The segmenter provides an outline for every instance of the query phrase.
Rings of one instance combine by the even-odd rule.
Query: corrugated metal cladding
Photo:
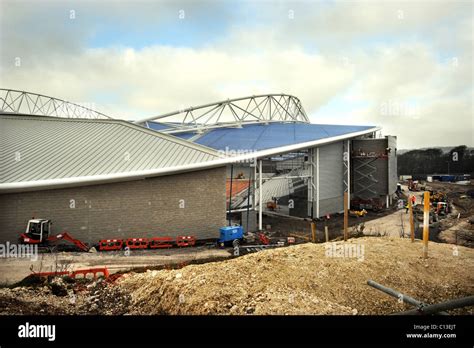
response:
[[[330,214],[343,211],[344,177],[343,150],[344,152],[343,141],[333,143],[319,147],[319,156],[317,147],[313,148],[309,155],[312,156],[312,161],[314,164],[314,172],[313,179],[315,188],[312,192],[312,197],[308,195],[308,216],[321,217]],[[319,163],[319,183],[317,179],[318,175],[318,161]],[[318,202],[318,189],[319,191],[319,205]]]
[[[218,159],[217,153],[213,150],[167,135],[156,132],[119,120],[94,120],[12,115],[0,115],[0,153],[1,183],[9,183],[122,173],[145,170],[157,169],[174,166],[183,166]]]
[[[224,150],[228,148],[232,150],[260,150],[295,144],[337,136],[373,128],[373,126],[361,126],[331,125],[298,123],[271,123],[267,124],[257,124],[245,125],[240,128],[219,128],[211,130],[196,139],[195,142],[218,150]],[[183,135],[188,139],[189,132]],[[181,136],[179,133],[174,135]]]
[[[344,186],[343,182],[344,178],[343,149],[343,142],[337,142],[319,148],[319,187],[320,193],[319,210],[320,216],[337,212],[343,211],[343,204]]]

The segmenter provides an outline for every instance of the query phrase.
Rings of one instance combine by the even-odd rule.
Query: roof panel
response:
[[[245,125],[240,128],[219,128],[210,130],[205,134],[198,138],[195,142],[218,150],[225,150],[227,148],[233,150],[251,150],[255,151],[274,148],[328,138],[374,128],[373,126],[334,125],[295,123],[271,123],[269,124],[259,124]]]
[[[120,120],[71,119],[23,115],[0,115],[0,127],[2,136],[0,138],[0,165],[2,169],[0,184],[81,177],[126,173],[144,170],[154,170],[178,166],[185,166],[218,159],[218,153],[212,149],[177,138],[173,136],[157,132]],[[15,158],[17,152],[22,156]]]
[[[186,139],[187,140],[196,135],[196,134],[192,132],[189,132],[185,133],[180,133],[175,135],[182,139]]]

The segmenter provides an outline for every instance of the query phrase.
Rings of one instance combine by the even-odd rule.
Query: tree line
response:
[[[448,152],[443,152],[440,148],[419,149],[409,151],[397,156],[397,166],[399,175],[415,175],[438,174],[471,174],[471,178],[474,174],[474,149],[462,145],[453,148]]]

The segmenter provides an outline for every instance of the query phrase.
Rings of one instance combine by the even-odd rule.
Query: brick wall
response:
[[[146,179],[144,180],[60,189],[0,195],[0,242],[17,241],[20,232],[24,232],[27,222],[31,217],[51,219],[53,223],[52,230],[54,235],[66,229],[75,237],[92,244],[101,239],[123,237],[177,236],[183,234],[195,235],[199,238],[211,238],[218,237],[220,227],[226,225],[225,190],[226,171],[224,167],[214,169]]]

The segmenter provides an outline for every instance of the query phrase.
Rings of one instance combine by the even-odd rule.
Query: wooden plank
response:
[[[347,241],[348,233],[348,193],[346,192],[344,192],[344,241]]]
[[[429,191],[425,191],[424,194],[424,212],[423,233],[423,258],[427,259],[428,255],[428,251],[429,229],[429,224],[430,202],[430,195]]]

